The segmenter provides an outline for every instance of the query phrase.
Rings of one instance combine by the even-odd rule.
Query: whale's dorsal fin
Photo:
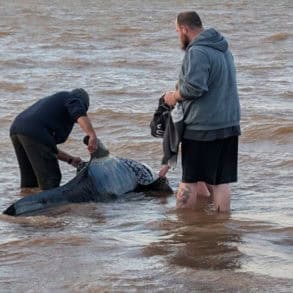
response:
[[[101,140],[97,138],[97,150],[91,154],[91,159],[95,159],[109,156],[110,152],[109,151],[106,147],[102,142]],[[85,136],[83,140],[84,144],[88,145],[89,137],[90,136]]]

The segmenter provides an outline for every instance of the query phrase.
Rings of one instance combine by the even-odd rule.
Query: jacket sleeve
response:
[[[79,117],[83,116],[87,116],[87,108],[85,104],[82,100],[75,97],[68,97],[65,102],[65,106],[67,109],[69,114],[75,122],[76,122]]]
[[[210,66],[208,58],[203,52],[195,48],[191,48],[186,54],[184,58],[181,71],[179,77],[179,89],[181,97],[185,99],[189,99],[198,98],[208,91],[208,85]]]

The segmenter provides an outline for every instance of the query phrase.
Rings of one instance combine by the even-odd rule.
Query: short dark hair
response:
[[[197,28],[202,28],[202,22],[198,14],[194,11],[186,11],[188,12],[183,12],[178,14],[177,19],[177,24],[180,25],[186,25],[190,27],[190,28],[194,28],[199,27]]]

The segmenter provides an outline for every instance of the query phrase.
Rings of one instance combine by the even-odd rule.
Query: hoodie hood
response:
[[[228,43],[224,37],[218,32],[215,29],[211,28],[205,30],[201,33],[189,44],[188,48],[192,47],[193,46],[205,46],[213,48],[220,51],[225,52],[228,48]]]
[[[87,92],[82,88],[78,88],[71,91],[72,96],[73,96],[83,101],[86,106],[86,107],[88,111],[89,105],[89,96]]]

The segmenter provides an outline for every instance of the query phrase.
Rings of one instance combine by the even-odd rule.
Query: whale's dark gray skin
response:
[[[166,178],[155,178],[150,168],[145,165],[133,160],[111,156],[103,144],[98,139],[98,148],[96,152],[92,154],[90,160],[77,174],[74,178],[64,185],[59,187],[48,190],[27,196],[17,201],[7,208],[3,213],[9,215],[15,216],[31,214],[37,211],[69,203],[94,202],[104,202],[112,200],[123,194],[133,191],[157,191],[153,194],[160,195],[172,194],[172,190]]]

